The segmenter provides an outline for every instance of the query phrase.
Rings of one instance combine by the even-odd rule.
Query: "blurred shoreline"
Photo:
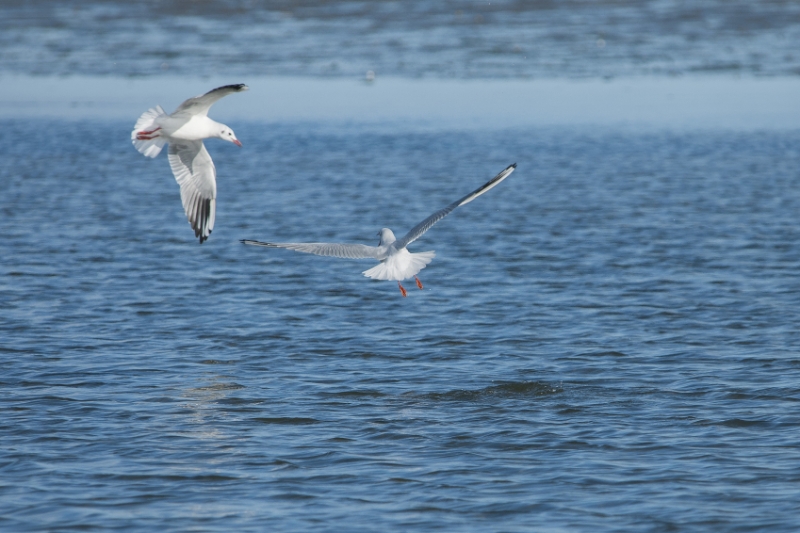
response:
[[[123,3],[116,0],[36,0],[13,2],[0,0],[0,72],[43,75],[74,75],[149,76],[167,73],[184,76],[217,75],[332,77],[355,77],[371,70],[382,76],[413,78],[478,79],[588,78],[687,75],[797,76],[800,72],[800,2],[750,2],[743,0],[696,0],[691,2],[594,0],[526,1],[517,0],[463,1],[384,0],[379,2],[299,0],[224,0],[213,2],[178,0],[149,0]]]

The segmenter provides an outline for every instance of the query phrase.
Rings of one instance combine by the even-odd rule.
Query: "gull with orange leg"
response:
[[[433,260],[435,251],[412,253],[406,247],[419,238],[435,224],[457,208],[470,202],[496,186],[511,174],[516,167],[516,163],[509,166],[488,182],[469,194],[434,213],[418,224],[398,241],[390,228],[383,228],[378,234],[380,238],[378,246],[371,246],[360,244],[330,243],[279,243],[250,240],[240,240],[244,244],[272,248],[281,248],[318,255],[352,259],[373,259],[379,261],[378,265],[363,272],[363,275],[372,279],[397,281],[399,289],[403,297],[407,297],[407,291],[402,285],[401,281],[413,277],[419,290],[424,288],[417,274]]]

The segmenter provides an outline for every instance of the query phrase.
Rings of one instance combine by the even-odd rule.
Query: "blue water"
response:
[[[0,1],[0,71],[45,75],[95,74],[121,76],[147,76],[164,73],[179,75],[287,76],[362,77],[370,69],[378,76],[453,78],[571,78],[722,73],[752,76],[800,75],[800,2],[781,0],[537,0],[428,1],[422,0],[341,1],[299,0],[219,0],[212,2],[173,0],[122,2],[115,0],[27,0],[26,2]]]
[[[575,532],[796,531],[800,512],[800,124],[791,96],[800,68],[800,3],[697,0],[518,2],[335,2],[36,0],[0,6],[0,532],[65,531]],[[213,140],[206,143],[218,169],[218,207],[215,231],[203,246],[192,235],[166,157],[145,159],[130,146],[130,128],[147,105],[175,106],[183,98],[214,87],[211,83],[251,83],[251,91],[217,103],[211,114],[234,128],[244,148]],[[494,190],[456,211],[411,245],[412,250],[438,253],[403,299],[395,283],[365,279],[360,273],[375,264],[242,246],[238,240],[376,242],[378,229],[390,226],[398,235],[515,162],[518,170]]]
[[[129,145],[130,121],[0,121],[0,362],[0,529],[7,531],[795,531],[799,512],[800,251],[800,132],[582,130],[575,128],[417,132],[360,126],[246,122],[233,124],[245,148],[208,141],[219,175],[218,223],[209,241],[199,246],[186,222],[166,159],[146,160]],[[499,187],[451,214],[411,247],[413,251],[436,250],[437,258],[419,275],[426,286],[403,299],[394,283],[368,280],[359,273],[373,264],[242,246],[237,239],[342,241],[374,244],[383,225],[403,233],[427,215],[480,185],[513,161],[519,169]]]

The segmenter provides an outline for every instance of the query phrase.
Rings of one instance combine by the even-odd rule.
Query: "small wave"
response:
[[[718,422],[717,424],[720,425],[733,428],[745,428],[757,426],[765,426],[769,424],[765,421],[761,420],[750,420],[735,418],[730,419]]]
[[[243,389],[246,387],[237,383],[216,383],[211,385],[200,387],[192,388],[187,392],[194,393],[202,393],[215,392],[235,390]]]
[[[579,354],[577,357],[626,357],[626,354],[618,351],[611,350],[609,351],[605,351],[587,352]]]
[[[484,399],[497,398],[507,399],[527,397],[532,396],[536,397],[557,394],[563,391],[561,387],[541,382],[523,381],[521,382],[506,382],[481,389],[473,390],[458,389],[442,393],[430,393],[423,396],[423,398],[434,401],[479,401]]]
[[[350,390],[338,392],[328,393],[323,394],[326,396],[332,397],[349,398],[372,397],[379,397],[386,396],[386,394],[380,391],[366,389],[368,390]]]
[[[293,417],[258,417],[251,419],[255,422],[266,424],[295,425],[306,425],[319,423],[319,421],[313,418]]]

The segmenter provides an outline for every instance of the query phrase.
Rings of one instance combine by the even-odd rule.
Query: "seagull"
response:
[[[435,255],[434,251],[414,253],[408,251],[407,246],[419,238],[435,224],[457,208],[470,202],[496,186],[511,174],[516,169],[516,162],[506,168],[496,176],[479,188],[431,215],[418,224],[398,241],[390,228],[382,228],[378,234],[380,238],[378,246],[369,246],[361,244],[326,243],[275,243],[250,240],[240,240],[244,244],[272,248],[283,248],[300,252],[333,257],[356,259],[368,258],[378,260],[378,265],[363,272],[363,275],[372,279],[397,281],[399,289],[403,297],[407,297],[407,291],[400,282],[413,276],[419,290],[424,288],[417,274],[431,262]]]
[[[173,114],[166,114],[160,105],[150,109],[139,117],[131,134],[132,143],[139,152],[148,157],[155,158],[160,152],[165,144],[169,144],[168,159],[175,178],[180,186],[182,203],[187,217],[201,244],[208,238],[214,227],[216,204],[216,171],[212,160],[203,143],[203,139],[215,137],[231,142],[241,148],[242,144],[236,137],[232,129],[207,117],[210,108],[216,101],[229,94],[248,90],[245,84],[236,84],[216,88],[204,94],[185,100]]]

